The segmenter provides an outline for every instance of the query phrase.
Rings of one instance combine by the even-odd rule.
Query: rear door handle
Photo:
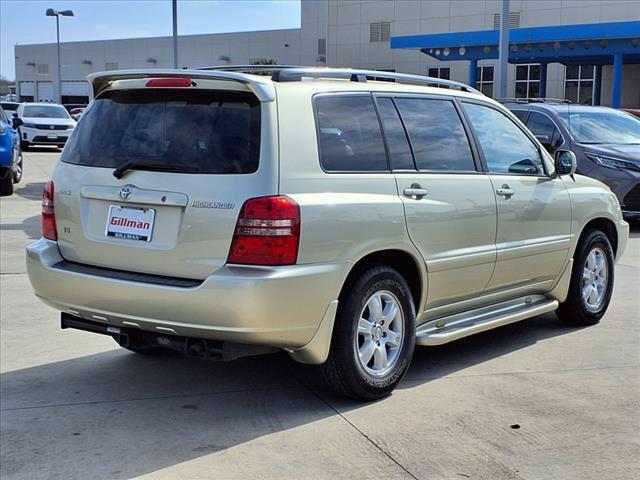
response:
[[[508,198],[515,194],[515,191],[508,186],[510,185],[504,184],[501,187],[496,190],[497,194],[506,198]]]
[[[418,200],[427,195],[429,190],[422,188],[420,184],[414,183],[409,188],[405,188],[403,191],[404,196],[410,197]]]

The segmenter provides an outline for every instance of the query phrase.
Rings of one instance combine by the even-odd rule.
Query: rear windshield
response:
[[[64,108],[60,106],[46,105],[36,105],[32,106],[25,106],[23,112],[22,116],[32,118],[57,118],[66,119],[70,118],[68,112]]]
[[[193,168],[200,174],[242,174],[255,172],[258,167],[260,140],[260,102],[253,94],[246,92],[199,90],[144,90],[118,90],[107,92],[95,100],[85,112],[69,141],[61,158],[63,162],[87,166],[116,168],[127,162],[149,163],[155,165],[182,166]]]

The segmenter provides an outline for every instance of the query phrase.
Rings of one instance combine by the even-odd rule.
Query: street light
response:
[[[60,11],[50,8],[46,9],[46,16],[55,16],[56,18],[57,47],[57,91],[58,103],[62,104],[61,97],[61,74],[60,51],[60,46],[59,23],[59,16],[74,16],[74,12],[71,10],[66,10]]]

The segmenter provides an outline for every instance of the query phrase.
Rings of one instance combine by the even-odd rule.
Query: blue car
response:
[[[23,163],[22,152],[20,146],[20,138],[17,129],[20,126],[21,120],[16,118],[10,120],[0,105],[0,196],[7,196],[13,194],[14,188],[14,184],[21,181],[23,173]]]

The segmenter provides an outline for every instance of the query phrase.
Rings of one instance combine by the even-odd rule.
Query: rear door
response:
[[[275,120],[275,102],[261,103],[251,92],[234,82],[214,82],[219,88],[205,88],[208,81],[199,81],[186,88],[146,88],[139,81],[134,88],[105,91],[87,109],[66,147],[53,178],[56,189],[55,203],[60,252],[66,260],[123,270],[190,278],[205,278],[226,262],[239,210],[248,198],[275,194],[277,190],[277,144],[271,141]],[[114,176],[114,170],[130,164],[131,169],[123,169],[121,179]]]
[[[459,111],[453,99],[421,96],[391,97],[378,96],[377,101],[383,124],[392,166],[403,203],[410,238],[420,251],[426,263],[428,274],[428,292],[427,305],[433,307],[476,296],[484,290],[492,274],[495,257],[496,203],[490,180],[477,169],[472,148]]]
[[[520,127],[499,109],[489,105],[464,101],[462,104],[482,151],[497,203],[498,223],[496,242],[497,250],[496,267],[487,290],[497,290],[537,284],[542,289],[551,284],[562,272],[570,245],[571,209],[570,199],[563,181],[558,177],[554,178],[547,174],[541,152],[538,147]]]

